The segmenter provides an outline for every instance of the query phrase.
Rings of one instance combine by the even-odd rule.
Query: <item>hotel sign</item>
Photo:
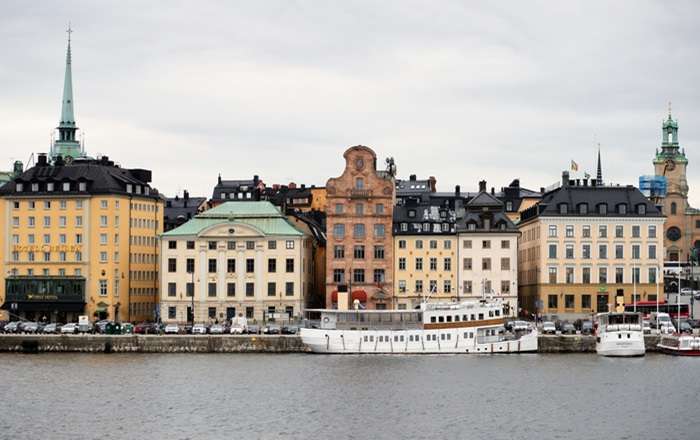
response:
[[[12,249],[13,252],[82,252],[82,245],[51,245],[45,244],[43,245],[14,245]]]

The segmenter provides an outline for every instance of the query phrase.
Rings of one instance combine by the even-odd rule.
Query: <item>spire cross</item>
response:
[[[68,41],[70,44],[71,38],[71,33],[75,32],[72,30],[70,22],[69,21],[69,25],[67,31],[66,31],[68,35]]]
[[[668,103],[668,112],[670,118],[671,116],[672,104],[670,100]]]

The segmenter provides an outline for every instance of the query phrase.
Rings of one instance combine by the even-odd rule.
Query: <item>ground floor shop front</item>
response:
[[[301,313],[301,305],[298,301],[252,302],[217,302],[165,301],[160,304],[160,312],[161,320],[166,323],[178,323],[185,324],[193,321],[199,323],[222,323],[230,320],[235,317],[245,317],[253,322],[265,322],[275,320],[287,320],[299,317]]]

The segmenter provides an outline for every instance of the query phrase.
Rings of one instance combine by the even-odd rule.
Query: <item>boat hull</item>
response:
[[[537,332],[533,331],[516,339],[506,340],[490,340],[480,341],[475,337],[464,337],[468,332],[451,331],[447,332],[434,332],[423,330],[408,330],[388,331],[370,330],[362,331],[358,330],[312,329],[305,328],[300,331],[301,340],[314,353],[337,354],[446,354],[469,353],[484,354],[536,352],[538,348]]]
[[[618,335],[618,332],[610,332],[598,337],[596,341],[596,353],[602,356],[615,357],[633,357],[644,356],[646,351],[645,346],[644,337],[642,332],[633,332],[625,331]],[[630,337],[627,338],[628,333]]]
[[[683,350],[671,347],[667,347],[659,345],[656,347],[663,353],[672,355],[677,356],[700,356],[700,350],[695,349],[687,350]]]

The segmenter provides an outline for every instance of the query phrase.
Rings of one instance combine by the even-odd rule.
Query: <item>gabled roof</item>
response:
[[[481,192],[467,202],[467,207],[502,207],[503,203],[499,199],[485,191],[481,191]]]

